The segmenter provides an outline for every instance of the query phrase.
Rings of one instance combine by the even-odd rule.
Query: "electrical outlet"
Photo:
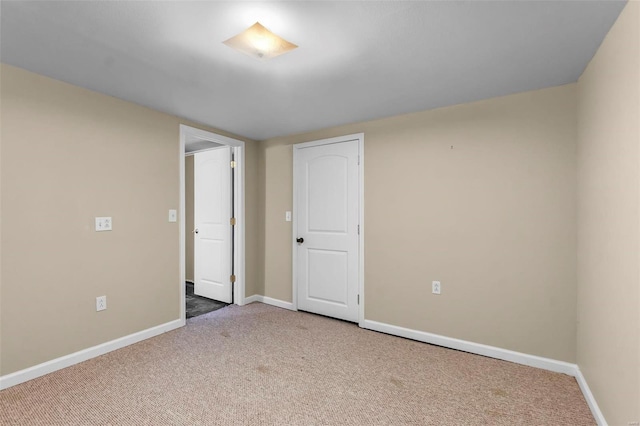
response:
[[[111,231],[112,229],[112,218],[110,217],[96,217],[95,220],[95,230],[98,231]]]
[[[173,209],[172,208],[169,212],[168,221],[171,222],[177,222],[177,210]]]
[[[440,281],[432,281],[432,293],[435,294],[440,295],[441,293],[441,285]]]
[[[107,303],[106,296],[98,296],[100,297],[96,297],[96,311],[100,311],[108,309],[107,308]]]

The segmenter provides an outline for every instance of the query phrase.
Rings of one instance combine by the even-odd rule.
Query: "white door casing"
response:
[[[294,175],[296,194],[294,239],[303,238],[303,243],[295,243],[295,270],[294,283],[298,309],[321,314],[357,323],[360,318],[358,299],[360,291],[360,241],[359,236],[360,208],[360,185],[359,154],[361,139],[348,137],[343,140],[330,139],[324,145],[321,140],[316,143],[302,144],[294,148]]]
[[[232,246],[232,227],[230,223],[232,198],[231,193],[231,147],[223,147],[194,154],[194,222],[195,226],[194,235],[194,275],[195,283],[194,294],[228,303],[232,302],[231,264]]]

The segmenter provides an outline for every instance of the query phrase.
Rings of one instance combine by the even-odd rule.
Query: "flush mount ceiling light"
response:
[[[257,59],[264,60],[270,59],[290,51],[298,47],[298,46],[285,40],[267,29],[258,22],[241,33],[223,42],[224,44]]]

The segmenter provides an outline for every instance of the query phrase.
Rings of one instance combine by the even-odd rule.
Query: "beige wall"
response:
[[[265,213],[264,231],[264,295],[291,302],[291,242],[293,237],[290,223],[284,222],[284,212],[292,208],[292,144],[358,132],[365,133],[365,318],[373,320],[574,363],[575,359],[576,319],[576,253],[575,84],[479,102],[352,125],[263,142],[260,168],[265,195],[261,199]],[[431,295],[431,280],[442,281],[442,296]]]
[[[195,229],[194,222],[194,157],[193,155],[185,157],[185,226],[186,230],[185,235],[185,242],[186,280],[194,282],[194,237],[193,230]]]
[[[168,210],[179,207],[179,124],[186,121],[133,104],[8,66],[1,65],[1,127],[2,155],[0,166],[2,209],[0,336],[2,340],[0,374],[4,375],[27,367],[179,318],[179,224],[167,222]],[[247,193],[247,286],[252,293],[256,286],[257,236],[257,145],[249,141],[247,145]],[[93,230],[95,216],[113,216],[114,231],[97,233]],[[108,310],[95,312],[95,296],[107,295]]]
[[[578,309],[577,362],[610,425],[624,425],[640,421],[640,184],[640,3],[629,2],[578,82]]]
[[[291,281],[291,249],[292,235],[291,222],[285,222],[285,211],[292,211],[292,149],[289,143],[280,144],[280,141],[268,141],[262,145],[265,149],[262,159],[263,163],[260,169],[263,173],[263,177],[260,181],[264,186],[264,210],[263,229],[264,276],[264,295],[280,300],[291,301],[292,294]]]
[[[245,145],[245,173],[245,274],[245,296],[250,296],[256,294],[262,294],[262,266],[264,261],[260,251],[260,225],[262,214],[259,208],[259,164],[258,160],[261,152],[258,142],[247,142]]]

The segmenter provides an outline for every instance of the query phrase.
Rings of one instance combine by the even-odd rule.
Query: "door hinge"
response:
[[[359,306],[360,302],[360,296],[358,293],[357,298],[357,303]]]
[[[358,155],[357,160],[357,164],[360,165],[360,155]]]
[[[357,225],[357,234],[360,235],[360,225]]]
[[[231,218],[230,220],[230,224],[231,226],[235,226],[236,224],[236,218]]]
[[[232,274],[230,277],[230,281],[231,283],[235,283],[236,282],[236,278],[235,274]]]
[[[233,160],[230,162],[230,166],[232,169],[236,167],[236,162],[237,161]]]

